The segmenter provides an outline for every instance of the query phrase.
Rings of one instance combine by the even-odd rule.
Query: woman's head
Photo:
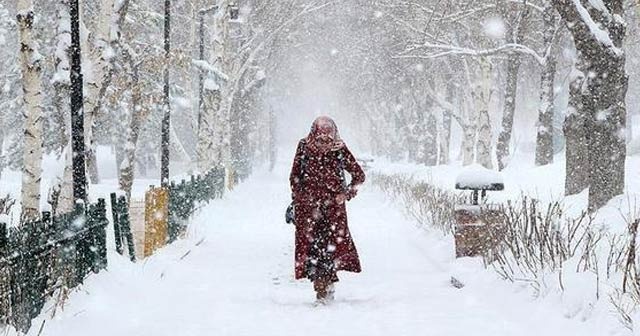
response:
[[[306,138],[310,146],[320,152],[326,152],[333,150],[342,146],[342,142],[339,136],[339,132],[335,123],[330,117],[324,116],[316,118],[312,124],[309,136]]]

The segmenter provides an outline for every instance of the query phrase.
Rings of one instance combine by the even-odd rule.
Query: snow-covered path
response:
[[[497,281],[491,272],[484,272],[475,260],[454,262],[451,238],[418,228],[402,214],[400,209],[372,186],[366,186],[349,205],[350,226],[363,263],[363,274],[341,274],[341,282],[337,285],[336,301],[328,306],[313,307],[314,294],[309,282],[292,280],[293,227],[283,223],[283,212],[289,198],[284,168],[279,174],[258,173],[224,198],[209,205],[194,219],[189,237],[164,249],[140,264],[130,264],[122,257],[111,255],[109,270],[89,279],[81,291],[73,293],[63,311],[57,311],[54,320],[48,319],[52,311],[48,312],[42,335],[78,336],[83,335],[262,335],[472,335],[476,336],[525,335],[597,335],[597,330],[588,330],[586,323],[564,317],[557,305],[544,301],[532,301],[524,290],[517,294],[512,285]],[[453,273],[468,285],[460,290],[449,285]],[[31,334],[36,335],[43,318],[34,322]]]

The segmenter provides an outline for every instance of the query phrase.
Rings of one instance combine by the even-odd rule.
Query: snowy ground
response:
[[[363,262],[363,274],[343,274],[337,288],[336,301],[328,306],[313,307],[314,292],[308,282],[293,280],[293,227],[284,224],[283,217],[289,197],[287,178],[288,166],[282,162],[275,173],[259,172],[224,198],[205,207],[194,219],[187,238],[167,247],[152,257],[137,264],[128,263],[125,258],[111,254],[109,271],[91,277],[82,288],[71,295],[63,311],[58,310],[51,321],[51,309],[36,320],[30,334],[36,336],[44,318],[43,335],[77,336],[92,335],[331,335],[492,335],[626,335],[611,332],[613,314],[607,311],[594,311],[587,320],[579,313],[566,312],[561,298],[533,299],[528,289],[501,281],[490,271],[484,270],[476,259],[454,260],[452,239],[418,227],[404,216],[399,206],[369,184],[349,205],[350,225]],[[467,284],[463,289],[455,289],[449,284],[452,274]]]

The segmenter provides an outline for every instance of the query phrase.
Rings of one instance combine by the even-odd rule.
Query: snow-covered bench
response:
[[[503,213],[498,206],[487,203],[486,191],[499,191],[504,190],[503,178],[499,172],[487,169],[478,165],[473,165],[464,169],[457,178],[455,186],[457,190],[471,190],[470,200],[468,203],[455,205],[455,216],[456,222],[455,229],[456,257],[483,255],[487,256],[493,247],[497,246],[504,233],[503,218]]]

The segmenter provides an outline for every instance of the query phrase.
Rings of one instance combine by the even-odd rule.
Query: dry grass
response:
[[[413,179],[404,175],[395,175],[391,176],[373,173],[371,178],[373,182],[393,199],[398,199],[402,201],[410,215],[422,226],[436,228],[447,234],[453,233],[453,229],[455,222],[454,213],[455,205],[462,201],[462,197],[458,194],[441,189],[424,182],[417,182]]]

